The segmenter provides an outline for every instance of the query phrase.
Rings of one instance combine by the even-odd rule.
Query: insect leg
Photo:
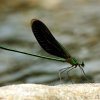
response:
[[[67,70],[71,68],[73,66],[65,68],[59,70],[59,75],[60,81],[61,83],[62,77],[61,79],[61,74],[65,72]]]
[[[91,82],[87,77],[82,67],[79,65],[80,68],[83,74],[87,81]]]
[[[71,79],[72,84],[73,82],[69,75],[69,72],[75,68],[76,68],[76,66],[72,66],[72,68],[67,71],[67,75],[69,79]]]

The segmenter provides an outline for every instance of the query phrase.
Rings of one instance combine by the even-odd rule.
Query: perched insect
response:
[[[61,58],[62,59],[48,57],[44,56],[38,55],[33,54],[20,51],[16,50],[9,49],[5,47],[1,46],[0,47],[2,49],[6,50],[20,53],[24,54],[38,57],[47,59],[59,61],[63,62],[67,62],[71,64],[73,66],[65,68],[64,68],[60,70],[59,71],[59,76],[61,81],[61,74],[67,70],[68,70],[67,73],[67,75],[70,71],[78,66],[82,71],[86,79],[88,80],[84,71],[83,69],[84,65],[85,67],[84,62],[81,62],[79,61],[75,58],[70,55],[69,52],[64,49],[64,48],[54,37],[44,23],[39,20],[35,19],[34,18],[31,22],[31,26],[33,33],[35,36],[38,42],[43,49],[48,53],[57,57]]]
[[[67,73],[68,75],[69,71],[70,71],[78,66],[79,66],[83,73],[85,77],[86,77],[85,73],[83,69],[84,65],[85,67],[84,62],[79,63],[81,62],[79,61],[75,58],[70,55],[69,52],[64,49],[64,48],[54,37],[44,23],[39,20],[35,19],[34,18],[31,22],[31,24],[32,30],[37,40],[40,45],[46,52],[50,54],[64,59],[66,63],[67,62],[69,63],[73,66],[66,68],[62,68],[64,69],[59,70],[59,76],[61,81],[61,76],[60,74],[67,70],[68,70]]]

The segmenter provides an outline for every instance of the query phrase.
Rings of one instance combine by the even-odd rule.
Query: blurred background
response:
[[[39,45],[36,40],[31,30],[31,26],[30,23],[31,19],[37,18],[38,19],[45,23],[57,40],[69,51],[71,55],[76,57],[85,62],[85,65],[84,70],[89,80],[96,83],[100,82],[100,27],[100,1],[98,0],[0,0],[0,46],[8,47],[9,48],[22,51],[40,55],[48,56],[52,56],[43,51],[43,50]],[[90,82],[88,81],[84,78],[83,74],[79,68],[77,68],[70,72],[70,78],[68,78],[66,72],[62,74],[62,82],[60,82],[59,78],[58,73],[60,69],[69,67],[71,65],[69,64],[56,61],[48,60],[40,58],[29,56],[0,49],[0,86],[5,85],[11,84],[30,83],[44,84],[53,85],[71,83],[71,79],[74,83],[86,83]]]

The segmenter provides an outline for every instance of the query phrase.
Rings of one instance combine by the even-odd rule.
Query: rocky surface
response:
[[[76,84],[66,85],[50,86],[38,84],[21,84],[17,85],[12,85],[0,87],[0,100],[100,100],[100,84]]]

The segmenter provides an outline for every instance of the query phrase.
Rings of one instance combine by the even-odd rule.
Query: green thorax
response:
[[[76,58],[72,57],[70,58],[68,58],[67,61],[69,63],[72,65],[79,65],[80,63]]]

